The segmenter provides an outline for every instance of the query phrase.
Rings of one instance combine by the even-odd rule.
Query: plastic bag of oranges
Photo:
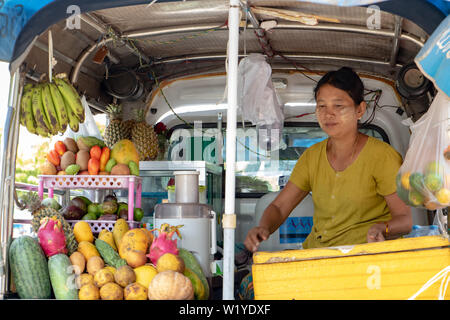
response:
[[[449,113],[450,107],[450,100],[442,91],[438,93],[428,110],[411,128],[412,133],[409,147],[402,165],[397,176],[397,193],[402,200],[408,205],[416,207],[423,207],[429,210],[436,210],[450,206],[450,125]]]

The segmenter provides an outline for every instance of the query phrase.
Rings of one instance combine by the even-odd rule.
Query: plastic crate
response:
[[[141,207],[142,184],[142,180],[140,177],[132,175],[39,175],[38,193],[41,199],[43,199],[44,189],[48,188],[48,197],[53,198],[54,194],[54,189],[128,189],[128,220],[133,221],[134,214],[133,214],[135,206],[139,208]],[[136,200],[134,196],[136,190]]]
[[[107,230],[112,232],[115,224],[117,220],[68,220],[67,222],[73,227],[76,223],[80,221],[84,221],[88,223],[90,225],[91,229],[94,234],[98,234],[102,229],[107,229]],[[140,226],[140,222],[134,221],[127,221],[128,224],[130,229],[138,228]]]

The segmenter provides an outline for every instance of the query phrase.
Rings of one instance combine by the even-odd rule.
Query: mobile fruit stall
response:
[[[27,240],[14,248],[11,255],[16,189],[15,179],[17,146],[21,129],[43,136],[66,137],[67,128],[76,133],[89,113],[109,113],[109,126],[140,116],[131,126],[144,122],[152,126],[162,121],[172,133],[182,125],[200,120],[218,130],[226,120],[226,153],[224,211],[217,212],[220,230],[217,235],[223,243],[223,299],[234,299],[235,238],[245,236],[243,208],[246,202],[236,198],[236,135],[238,100],[238,60],[252,53],[263,53],[270,61],[277,89],[286,106],[286,124],[290,115],[294,123],[315,122],[311,100],[311,83],[305,85],[305,78],[317,79],[324,72],[345,64],[354,67],[372,87],[386,86],[391,95],[387,103],[397,107],[385,112],[378,109],[379,128],[386,123],[384,136],[404,155],[408,147],[407,128],[388,124],[391,118],[416,121],[426,112],[436,92],[416,68],[408,73],[417,86],[407,87],[408,79],[398,77],[413,60],[448,12],[444,1],[245,1],[77,1],[6,1],[1,9],[5,35],[1,40],[0,58],[10,63],[11,81],[7,115],[3,136],[0,198],[1,216],[2,271],[0,280],[2,298],[7,297],[12,288],[11,270],[18,261],[40,264],[36,269],[44,278],[34,277],[37,292],[31,292],[27,279],[16,279],[15,287],[47,299],[49,292],[64,299],[78,299],[78,288],[63,288],[69,275],[60,272],[70,265],[86,267],[88,259],[94,257],[87,274],[98,275],[94,286],[104,288],[104,298],[120,299],[127,295],[126,287],[139,283],[127,267],[118,281],[113,274],[125,264],[135,270],[148,262],[144,255],[122,256],[112,247],[119,242],[99,243],[94,236],[103,229],[113,234],[119,220],[100,222],[88,219],[91,229],[82,231],[77,239],[79,258],[68,261],[67,252],[49,253],[53,249],[35,256],[27,255],[28,250],[40,250],[33,241]],[[334,248],[258,252],[254,257],[252,272],[256,299],[385,299],[424,298],[448,298],[447,288],[450,253],[448,238],[441,235]],[[91,164],[83,170],[74,157],[63,170],[57,170],[68,147],[64,142],[50,154],[45,172],[36,188],[41,200],[46,192],[51,199],[58,189],[126,189],[128,202],[122,220],[124,229],[140,230],[141,239],[129,238],[129,250],[146,251],[156,240],[134,217],[134,207],[142,206],[143,185],[142,169],[147,162],[158,161],[150,149],[142,159],[130,160],[127,151],[122,168],[100,170],[102,158],[118,160],[124,154],[114,150],[113,132],[96,141],[89,135],[84,142]],[[156,284],[160,287],[171,283],[182,298],[206,298],[205,269],[199,268],[195,257],[184,249],[184,262],[195,275],[176,271]],[[57,110],[62,104],[54,103],[53,121],[48,96],[52,97],[55,83],[68,113],[65,130]],[[53,219],[47,219],[42,230],[55,226],[68,242],[79,220],[68,226]],[[148,275],[137,296],[128,292],[128,298],[166,298],[149,289]],[[32,107],[45,105],[40,114],[32,108],[32,118],[21,109],[27,93]],[[223,130],[219,130],[214,161],[219,164],[222,153],[221,136]],[[156,136],[150,133],[140,144],[157,146]],[[176,236],[176,229],[160,229],[159,235]],[[291,85],[296,88],[306,88],[300,96],[286,90]],[[100,298],[93,288],[86,293],[86,298]],[[136,139],[134,145],[139,156],[144,152]],[[419,206],[417,215],[427,216],[427,209]],[[368,11],[369,4],[376,4],[381,11]],[[168,152],[161,160],[175,162]],[[84,141],[77,136],[77,153]],[[245,198],[249,203],[256,199],[254,194]],[[69,202],[70,191],[61,194]],[[139,164],[138,172],[129,163]],[[422,267],[424,259],[428,261],[426,270]],[[295,99],[289,107],[287,97]],[[105,264],[116,268],[108,270]]]

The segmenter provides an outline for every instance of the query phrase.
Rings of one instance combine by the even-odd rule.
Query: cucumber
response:
[[[126,260],[122,259],[116,251],[106,242],[102,240],[97,238],[95,241],[95,245],[98,251],[105,262],[107,264],[117,269],[122,266],[127,264]]]
[[[68,256],[64,254],[57,254],[50,257],[48,261],[48,266],[50,277],[51,283],[53,290],[55,298],[59,300],[78,300],[78,291],[75,279],[76,275],[73,268],[70,260]]]
[[[47,260],[37,240],[29,236],[22,236],[13,240],[9,249],[9,262],[14,283],[18,294],[21,299],[50,299],[52,293]]]
[[[202,299],[200,300],[208,299],[210,294],[210,290],[208,282],[202,268],[197,260],[193,254],[189,251],[183,248],[179,248],[179,257],[182,258],[185,264],[185,267],[189,269],[197,275],[197,276],[201,281],[205,289],[204,296],[198,299]]]

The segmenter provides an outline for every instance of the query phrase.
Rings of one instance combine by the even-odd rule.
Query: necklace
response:
[[[343,166],[341,165],[338,166],[339,168],[333,166],[335,170],[340,171],[342,171],[346,169],[351,163],[352,162],[356,152],[356,149],[359,138],[359,133],[357,133],[357,135],[353,144],[353,146],[351,156],[344,164]]]
[[[359,137],[359,133],[357,133],[353,147],[352,154],[350,159],[350,163],[353,160],[355,152],[356,152],[356,148]]]

